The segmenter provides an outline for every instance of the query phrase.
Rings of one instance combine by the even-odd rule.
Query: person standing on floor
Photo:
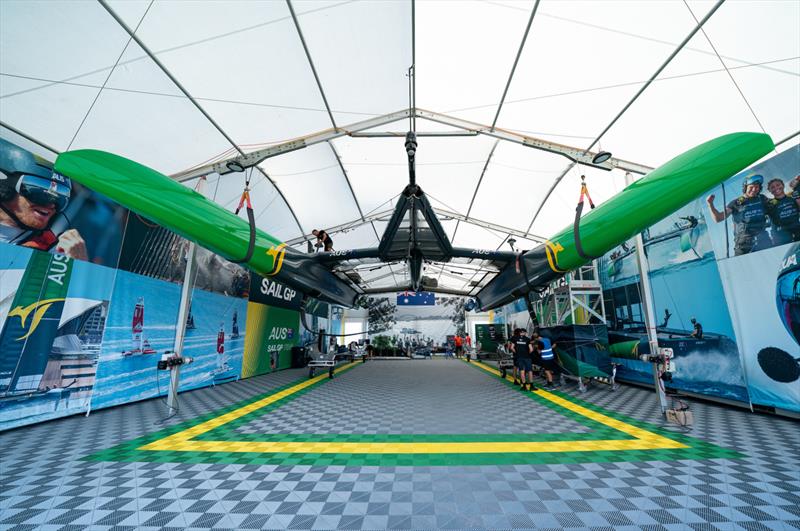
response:
[[[558,367],[556,363],[554,351],[556,344],[552,343],[549,338],[543,337],[537,331],[533,333],[534,340],[537,344],[541,361],[541,365],[544,370],[547,383],[546,382],[545,389],[551,389],[554,387],[553,375],[558,372]]]
[[[518,329],[518,333],[512,343],[512,350],[518,358],[521,390],[526,390],[535,391],[537,390],[533,383],[533,373],[532,369],[533,355],[533,346],[524,329]],[[527,376],[527,385],[526,382],[526,374]]]
[[[460,335],[456,334],[454,338],[455,348],[456,357],[460,359],[463,353],[463,341]]]

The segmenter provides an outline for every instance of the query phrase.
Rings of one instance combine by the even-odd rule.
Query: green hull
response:
[[[247,254],[250,237],[249,223],[189,188],[150,168],[116,155],[96,150],[80,150],[59,154],[55,164],[55,170],[143,216],[208,249],[229,260],[242,260]],[[244,265],[260,275],[272,277],[303,292],[329,302],[351,306],[356,296],[355,291],[307,255],[287,248],[280,240],[257,229],[254,251],[250,260]]]
[[[633,341],[625,341],[609,345],[609,355],[612,357],[639,360],[639,355],[638,350],[640,341],[635,340]]]
[[[586,255],[598,257],[674,212],[767,154],[775,147],[769,135],[758,133],[733,133],[706,142],[672,159],[584,216],[580,223],[580,241]],[[476,295],[480,308],[485,311],[511,302],[525,295],[535,287],[540,287],[589,261],[578,254],[573,226],[569,226],[545,243],[523,255],[523,267],[512,264],[507,267]]]

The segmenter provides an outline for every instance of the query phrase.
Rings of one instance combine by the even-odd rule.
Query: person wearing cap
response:
[[[791,196],[786,194],[784,182],[781,178],[774,178],[768,182],[767,188],[772,196],[768,201],[768,214],[772,224],[771,233],[773,244],[777,246],[800,240],[800,192],[796,189],[792,191]]]
[[[693,326],[693,332],[689,335],[696,339],[703,339],[703,328],[701,324],[697,321],[695,317],[692,317],[690,320]]]
[[[734,252],[736,256],[771,247],[772,243],[769,235],[766,230],[767,222],[768,199],[761,193],[763,185],[763,176],[756,174],[750,176],[743,182],[742,195],[728,203],[723,212],[718,211],[714,204],[715,194],[708,195],[707,200],[712,216],[716,222],[721,222],[731,215],[734,223]]]
[[[52,167],[48,162],[5,140],[0,139],[0,242],[9,243],[45,251],[54,251],[76,259],[88,260],[88,255],[85,242],[76,229],[69,229],[57,237],[51,228],[57,214],[63,212],[70,200],[72,185],[70,179],[53,171]]]

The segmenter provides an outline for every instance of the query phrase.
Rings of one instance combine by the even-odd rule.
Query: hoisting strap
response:
[[[576,213],[574,223],[574,239],[577,252],[583,258],[587,260],[593,260],[598,257],[587,255],[584,251],[581,243],[580,234],[580,220],[584,205],[584,196],[588,201],[591,208],[592,209],[596,208],[589,194],[588,188],[585,182],[585,175],[581,175],[581,191],[579,200],[576,209]]]
[[[247,253],[243,259],[239,260],[229,260],[233,263],[241,264],[249,262],[254,252],[256,236],[256,227],[255,218],[251,203],[249,191],[250,177],[247,177],[245,187],[235,212],[237,217],[242,207],[246,204],[247,213],[249,224],[250,235]]]

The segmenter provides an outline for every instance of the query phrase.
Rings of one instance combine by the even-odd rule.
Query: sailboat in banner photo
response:
[[[240,337],[238,322],[238,310],[233,310],[232,325],[231,339],[235,339]]]
[[[224,323],[220,323],[220,328],[217,337],[217,366],[213,372],[214,384],[218,384],[230,382],[238,380],[239,376],[238,372],[228,364],[229,358],[225,353],[225,340]],[[236,322],[236,314],[234,314],[234,331],[238,334],[238,326]]]
[[[190,305],[186,323],[186,330],[192,330],[196,329],[196,327],[193,314],[192,312],[191,305]]]
[[[155,354],[156,352],[150,345],[144,334],[144,318],[145,314],[144,297],[139,296],[134,309],[132,323],[132,331],[133,349],[121,352],[123,356],[139,355],[146,354]]]

